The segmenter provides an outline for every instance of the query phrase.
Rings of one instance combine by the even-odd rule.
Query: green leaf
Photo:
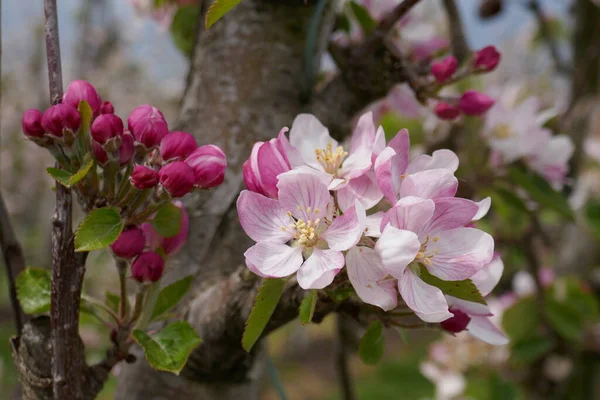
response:
[[[105,293],[105,304],[112,310],[116,312],[119,312],[120,296],[111,292],[107,291]]]
[[[562,337],[567,340],[578,342],[583,339],[584,327],[584,321],[582,317],[572,305],[556,301],[555,299],[546,299],[546,305],[545,312],[548,322],[557,333]]]
[[[82,165],[76,173],[72,174],[71,172],[53,167],[47,168],[47,171],[50,176],[59,182],[66,187],[71,187],[79,182],[89,173],[95,162],[89,152],[85,157]]]
[[[369,13],[367,9],[361,5],[360,5],[354,1],[350,1],[350,7],[358,22],[361,26],[365,34],[368,35],[377,27],[377,23],[372,17]]]
[[[49,167],[48,169],[47,167],[47,173],[54,179],[59,182],[64,186],[66,187],[70,187],[70,178],[74,175],[69,172],[64,170],[53,167]]]
[[[89,104],[85,100],[81,100],[78,106],[78,110],[80,114],[80,121],[81,119],[80,129],[85,129],[85,132],[88,132],[90,129],[93,116],[93,112]]]
[[[252,310],[246,324],[242,339],[242,346],[248,353],[260,337],[278,303],[282,293],[285,283],[285,279],[265,279],[259,290]]]
[[[417,273],[424,282],[438,288],[445,294],[464,300],[482,304],[486,304],[485,300],[477,288],[470,279],[458,281],[444,281],[437,277],[429,273],[426,267],[419,265]]]
[[[505,311],[502,318],[502,324],[505,332],[511,341],[512,342],[518,342],[526,338],[536,335],[539,317],[535,300],[533,297],[527,297],[520,300]]]
[[[383,326],[381,321],[374,321],[369,325],[359,344],[358,353],[362,361],[366,364],[376,364],[382,357],[384,352],[385,342],[383,334]]]
[[[132,334],[133,339],[141,346],[144,351],[147,360],[154,369],[175,373],[177,376],[185,365],[191,351],[199,345],[202,341],[198,336],[195,330],[185,321],[179,321],[167,326],[158,333],[151,336],[139,329],[135,329]]]
[[[27,268],[18,275],[16,279],[16,285],[17,295],[23,309],[26,314],[37,314],[46,312],[50,310],[51,288],[51,272],[45,269]]]
[[[75,252],[99,250],[106,247],[113,243],[118,237],[123,229],[124,225],[124,221],[120,217],[118,209],[114,207],[102,208],[96,209],[89,213],[79,226],[75,235]]]
[[[242,1],[240,0],[214,0],[210,6],[206,14],[205,23],[206,29],[208,29],[215,23],[219,20],[227,13]]]
[[[590,288],[585,288],[581,281],[574,277],[563,277],[555,282],[551,287],[552,296],[557,299],[564,297],[563,302],[572,306],[582,318],[590,321],[594,321],[598,318],[599,310],[598,299]]]
[[[513,192],[504,187],[501,186],[494,189],[495,193],[499,198],[500,201],[509,208],[511,213],[527,214],[528,212],[527,208],[523,200],[519,197]]]
[[[514,361],[520,364],[529,364],[536,361],[551,350],[554,346],[554,342],[549,338],[539,335],[528,337],[518,342],[512,344],[511,349],[511,356]]]
[[[543,177],[532,172],[526,172],[522,167],[511,167],[508,171],[509,178],[524,189],[530,196],[533,200],[544,206],[552,209],[569,219],[573,220],[573,214],[566,197],[562,193],[555,191]]]
[[[299,310],[299,314],[302,325],[308,324],[312,322],[313,317],[318,298],[318,294],[316,290],[310,290],[305,296],[301,303]]]
[[[585,204],[584,211],[584,215],[588,226],[592,232],[596,237],[596,238],[600,240],[600,203],[598,200],[592,199]]]
[[[327,291],[328,296],[334,301],[337,303],[339,303],[343,301],[355,293],[354,289],[351,287],[340,287],[342,288],[337,288],[334,290]]]
[[[152,224],[156,231],[163,237],[172,237],[180,233],[183,215],[181,209],[169,201],[159,208],[155,216],[151,221]]]
[[[200,14],[200,6],[193,4],[190,5],[180,6],[174,16],[170,28],[171,34],[176,47],[186,55],[190,56],[192,52],[195,40],[196,28],[199,12]]]
[[[518,388],[515,384],[503,378],[497,374],[493,374],[489,379],[489,400],[516,400],[520,398]]]
[[[380,124],[384,130],[386,139],[388,142],[394,138],[400,130],[407,129],[410,134],[411,143],[415,144],[415,145],[423,143],[425,139],[423,125],[420,119],[408,118],[392,111],[383,115],[380,120]]]
[[[151,320],[167,312],[175,306],[180,301],[190,288],[193,280],[193,276],[188,276],[167,286],[162,289],[159,294],[151,316]]]

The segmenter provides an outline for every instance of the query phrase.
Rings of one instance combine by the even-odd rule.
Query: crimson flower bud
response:
[[[219,185],[224,181],[225,170],[227,166],[227,161],[225,153],[217,146],[213,145],[205,145],[198,148],[192,152],[185,162],[190,165],[195,176],[195,185],[196,185],[202,188],[211,188]]]
[[[473,61],[473,66],[477,69],[486,72],[492,71],[496,68],[500,61],[501,55],[494,46],[487,46],[476,52]]]
[[[441,119],[446,120],[452,120],[459,116],[460,112],[460,109],[450,104],[442,102],[439,102],[436,106],[434,111],[437,116]]]
[[[136,141],[141,143],[147,148],[152,148],[158,146],[162,139],[168,132],[168,128],[167,123],[162,113],[156,108],[149,105],[140,105],[128,116],[128,128],[133,135]]]
[[[132,264],[132,276],[139,282],[156,282],[161,278],[164,270],[164,260],[160,255],[155,252],[149,251],[151,252],[145,252],[139,255]]]
[[[94,156],[96,160],[99,165],[104,166],[108,161],[108,155],[106,151],[100,144],[94,141],[92,141],[92,149]]]
[[[154,187],[158,182],[158,176],[156,172],[150,168],[140,165],[136,165],[134,168],[130,178],[132,185],[141,190],[142,190]]]
[[[86,101],[89,105],[93,112],[94,116],[99,114],[102,101],[95,88],[88,82],[84,80],[75,80],[70,83],[63,97],[63,103],[70,105],[77,109],[79,105],[80,101]]]
[[[442,60],[433,63],[431,67],[431,71],[437,81],[441,83],[446,81],[452,77],[456,71],[458,67],[458,63],[457,59],[453,56],[448,56]]]
[[[160,153],[164,161],[175,160],[183,160],[189,156],[198,146],[196,140],[190,133],[176,131],[168,134],[163,138],[160,144]]]
[[[63,129],[68,129],[74,132],[79,128],[81,120],[80,115],[76,108],[67,104],[57,104],[47,109],[42,116],[41,125],[46,132],[58,137],[63,137]]]
[[[455,308],[450,308],[449,310],[454,316],[440,323],[441,327],[445,330],[452,333],[457,333],[465,330],[471,319],[467,314],[460,310]]]
[[[30,109],[25,111],[22,117],[22,129],[24,134],[28,137],[44,137],[45,132],[41,125],[42,117],[43,114],[39,110],[35,109]]]
[[[150,222],[145,222],[140,226],[144,234],[146,241],[146,246],[148,250],[153,251],[161,247],[162,236],[158,233]]]
[[[114,114],[114,107],[110,101],[107,101],[103,102],[100,108],[100,113],[103,114]]]
[[[180,201],[174,202],[174,204],[182,210],[182,217],[181,228],[179,232],[176,236],[165,238],[162,241],[162,247],[166,255],[171,255],[177,253],[181,249],[185,243],[187,239],[189,227],[189,218],[184,206]]]
[[[194,172],[190,166],[184,162],[176,161],[162,167],[158,173],[159,181],[172,197],[182,197],[191,191],[194,185]]]
[[[123,124],[122,119],[117,116],[113,114],[102,114],[95,119],[92,125],[91,130],[91,134],[94,140],[100,144],[104,144],[110,139],[123,134]]]
[[[462,96],[459,102],[459,107],[461,111],[465,114],[470,115],[481,115],[488,111],[494,104],[494,100],[488,96],[482,93],[472,90],[467,90]]]
[[[144,249],[145,243],[145,237],[143,232],[139,227],[135,226],[123,230],[116,241],[111,246],[112,251],[116,256],[129,259],[141,254]]]
[[[120,165],[124,165],[128,163],[133,156],[135,150],[134,145],[134,140],[133,136],[129,133],[125,132],[121,137],[120,158],[119,156]]]

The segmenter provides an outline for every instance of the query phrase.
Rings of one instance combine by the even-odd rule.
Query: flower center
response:
[[[512,136],[512,132],[510,127],[509,125],[505,123],[501,123],[496,126],[492,133],[492,136],[497,139],[506,139]]]
[[[416,256],[416,260],[421,262],[427,266],[433,265],[431,259],[438,253],[437,249],[432,252],[427,252],[427,246],[431,237],[427,236],[425,242],[421,244],[420,249]],[[436,236],[431,239],[432,242],[437,242],[440,238]]]
[[[342,146],[338,146],[334,151],[332,142],[330,142],[325,149],[317,148],[315,151],[317,161],[323,166],[326,172],[335,175],[339,169],[344,159],[349,153],[345,152]]]
[[[319,240],[319,225],[322,219],[316,218],[313,220],[306,220],[293,217],[291,212],[287,211],[287,215],[294,221],[287,227],[283,226],[280,228],[284,231],[290,229],[294,231],[294,239],[297,245],[305,248],[309,248],[315,246]],[[306,211],[310,219],[311,214],[311,208],[307,206]],[[317,208],[312,210],[314,214],[319,214],[320,210]],[[299,205],[297,209],[302,210],[302,209]]]

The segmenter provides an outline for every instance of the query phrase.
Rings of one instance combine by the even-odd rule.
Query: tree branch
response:
[[[342,394],[342,398],[345,400],[355,400],[356,398],[355,392],[353,387],[351,373],[349,367],[348,355],[349,341],[350,343],[349,337],[352,332],[346,316],[340,314],[337,317],[337,332],[336,355],[335,363]]]
[[[551,30],[551,28],[538,0],[530,0],[528,7],[535,17],[539,28],[540,33],[548,47],[557,72],[568,74],[571,68],[564,62],[560,54],[557,42]]]
[[[464,33],[463,26],[459,10],[458,9],[454,0],[443,0],[443,5],[446,13],[450,31],[452,51],[457,60],[461,63],[465,61],[470,56],[470,50]]]
[[[3,196],[0,193],[0,246],[4,259],[5,266],[7,274],[9,289],[9,293],[14,315],[17,335],[21,333],[24,317],[24,315],[17,297],[15,280],[19,273],[25,269],[25,258],[21,247],[17,239],[11,223],[9,215],[4,202]]]

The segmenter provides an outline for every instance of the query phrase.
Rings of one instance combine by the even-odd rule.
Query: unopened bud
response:
[[[130,178],[132,185],[141,190],[143,190],[154,187],[158,182],[158,174],[153,170],[145,166],[140,165],[136,165],[134,168]]]
[[[124,165],[130,162],[133,156],[135,150],[134,145],[134,139],[132,135],[126,132],[121,136],[121,146],[119,150],[120,151],[119,162],[120,160],[120,165]]]
[[[43,114],[39,110],[35,109],[30,109],[25,111],[22,117],[22,128],[23,132],[27,137],[34,138],[39,138],[44,136],[45,132],[41,125],[42,117]]]
[[[164,161],[177,160],[183,160],[189,156],[198,146],[196,140],[190,133],[176,131],[168,134],[163,138],[160,144],[160,153]]]
[[[141,105],[132,112],[128,118],[128,127],[137,142],[142,144],[149,149],[158,146],[162,139],[168,132],[168,125],[162,113],[156,108],[149,105]]]
[[[116,256],[129,259],[141,254],[144,249],[145,243],[145,237],[141,229],[137,226],[123,230],[116,241],[111,246],[112,251]]]
[[[161,278],[164,270],[164,260],[160,255],[155,252],[149,251],[151,252],[144,252],[137,257],[133,263],[131,269],[133,278],[140,282],[156,282]]]
[[[456,118],[460,115],[460,109],[448,103],[440,102],[435,107],[434,113],[441,119],[446,120],[452,120]]]
[[[448,56],[442,60],[433,63],[431,67],[431,71],[437,81],[441,83],[446,81],[452,77],[456,71],[458,67],[458,63],[457,59],[453,56]]]
[[[52,106],[45,111],[42,117],[41,124],[44,130],[54,136],[61,137],[63,136],[63,130],[67,129],[73,132],[77,131],[81,122],[80,115],[76,108],[67,104],[58,104],[53,106]]]
[[[110,139],[114,138],[123,134],[123,123],[121,119],[117,116],[113,114],[102,114],[95,119],[92,125],[91,130],[91,134],[94,140],[100,144],[104,144]]]
[[[452,333],[457,333],[465,330],[471,319],[467,314],[460,310],[455,308],[450,308],[449,310],[454,316],[440,323],[441,327],[445,330]]]
[[[77,109],[79,105],[80,101],[86,101],[89,105],[93,112],[94,116],[99,115],[102,101],[95,88],[88,82],[84,80],[75,80],[70,83],[63,97],[63,103],[68,104]]]
[[[480,50],[475,53],[473,61],[473,66],[477,69],[481,71],[488,72],[493,71],[498,65],[501,59],[501,55],[494,46],[487,46]]]
[[[227,159],[225,154],[218,146],[212,145],[205,145],[196,149],[185,161],[193,170],[195,178],[194,184],[201,188],[211,188],[219,185],[224,181],[225,170],[227,166]]]
[[[178,161],[166,165],[161,168],[158,174],[160,182],[167,191],[172,197],[183,197],[193,189],[195,177],[194,176],[194,172],[190,166],[184,162]]]
[[[462,96],[459,102],[459,107],[461,111],[465,114],[474,116],[481,115],[488,111],[494,104],[494,100],[488,96],[482,93],[472,90],[467,90]]]
[[[181,226],[180,230],[178,234],[172,237],[164,238],[162,241],[162,247],[164,251],[167,255],[171,255],[176,253],[182,248],[185,243],[187,239],[189,227],[189,218],[184,206],[180,201],[174,202],[174,204],[182,210],[182,219]]]
[[[107,101],[103,102],[100,108],[100,113],[103,114],[114,114],[114,107],[110,101]]]

